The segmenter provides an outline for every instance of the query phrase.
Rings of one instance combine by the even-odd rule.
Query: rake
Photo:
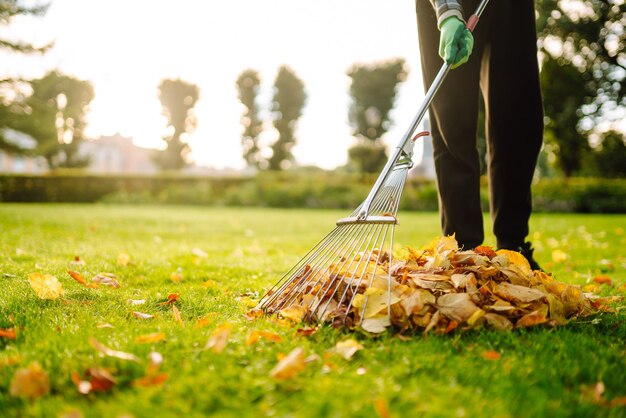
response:
[[[439,71],[409,127],[387,162],[365,200],[347,217],[337,220],[335,229],[320,241],[274,285],[262,297],[257,308],[268,314],[278,314],[299,321],[314,323],[331,323],[336,327],[362,325],[369,304],[377,304],[382,308],[377,311],[377,306],[369,306],[370,312],[378,312],[386,310],[387,322],[391,321],[392,289],[394,284],[392,276],[393,242],[400,199],[408,172],[413,165],[412,158],[415,141],[429,132],[414,134],[426,113],[451,66],[445,63]],[[489,0],[482,0],[475,12],[468,20],[467,27],[472,32]],[[386,289],[386,299],[374,294],[373,290]]]

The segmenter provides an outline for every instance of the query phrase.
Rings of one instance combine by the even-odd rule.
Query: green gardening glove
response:
[[[455,16],[447,17],[442,23],[440,30],[440,37],[439,54],[445,61],[453,69],[467,62],[472,51],[474,42],[473,36],[471,32],[460,19]]]

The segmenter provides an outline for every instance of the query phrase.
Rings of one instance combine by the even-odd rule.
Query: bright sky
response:
[[[296,133],[299,145],[293,150],[298,163],[332,168],[345,163],[352,140],[347,120],[349,79],[345,71],[355,62],[366,63],[400,57],[406,60],[410,73],[406,82],[401,85],[397,106],[393,114],[394,128],[386,135],[386,142],[394,147],[409,124],[423,97],[417,40],[414,0],[230,0],[226,1],[194,0],[52,0],[50,9],[44,18],[17,18],[3,35],[42,45],[54,39],[55,47],[44,56],[23,57],[4,53],[0,56],[0,76],[40,77],[53,68],[92,82],[96,92],[89,116],[88,136],[95,137],[119,132],[132,137],[138,146],[157,147],[166,127],[157,93],[157,86],[162,78],[181,78],[200,87],[200,98],[195,108],[198,125],[190,140],[196,162],[214,167],[243,168],[240,143],[242,107],[237,98],[235,79],[246,67],[258,70],[262,78],[261,105],[268,105],[272,95],[272,86],[278,67],[283,64],[290,66],[305,83],[308,101]],[[269,123],[266,141],[274,136]]]

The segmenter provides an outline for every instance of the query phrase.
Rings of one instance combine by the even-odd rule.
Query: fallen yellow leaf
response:
[[[35,399],[40,397],[48,393],[50,389],[49,379],[47,374],[38,363],[31,363],[28,367],[17,370],[12,378],[9,391],[11,396],[20,398]]]
[[[358,351],[364,348],[362,344],[353,339],[349,339],[347,340],[338,342],[335,347],[335,351],[340,355],[346,360],[350,360],[354,355]]]
[[[296,348],[280,361],[270,372],[270,376],[279,380],[290,379],[292,378],[304,370],[305,366],[305,361],[304,350],[301,348]]]
[[[211,350],[216,353],[221,353],[224,349],[228,343],[228,340],[233,327],[233,325],[229,323],[225,323],[217,327],[207,342],[206,348]]]
[[[146,334],[138,336],[134,341],[138,344],[145,344],[154,343],[162,341],[166,338],[166,334],[162,332],[158,332],[156,333]]]
[[[30,285],[37,295],[42,299],[47,299],[54,300],[63,295],[64,291],[61,283],[55,277],[47,274],[35,273],[31,273],[29,276],[29,281]]]
[[[126,267],[127,266],[130,264],[131,259],[129,255],[125,253],[120,253],[117,258],[117,263],[118,265]]]

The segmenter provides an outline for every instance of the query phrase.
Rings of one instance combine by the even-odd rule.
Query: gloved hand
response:
[[[453,69],[467,62],[471,53],[473,48],[474,40],[472,33],[466,28],[464,23],[460,19],[455,16],[447,17],[442,23],[440,30],[440,36],[439,55],[444,59],[447,64],[451,64],[451,68]]]

